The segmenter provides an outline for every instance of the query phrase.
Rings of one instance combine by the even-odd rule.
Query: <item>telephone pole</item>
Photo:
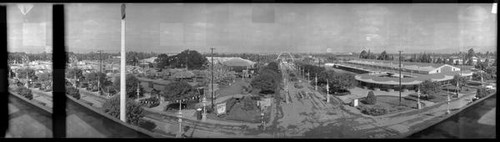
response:
[[[213,70],[214,65],[213,56],[214,56],[213,51],[215,48],[210,48],[211,50],[211,97],[212,97],[211,101],[212,111],[214,108],[214,90],[213,83],[214,81],[213,82],[214,78],[213,72],[214,68]]]
[[[400,49],[399,54],[399,60],[398,58],[399,62],[399,105],[401,105],[401,94],[402,90],[400,89],[402,89],[401,82],[401,76],[402,78],[401,71],[401,52],[402,52]]]
[[[100,77],[102,76],[100,76],[102,72],[102,66],[103,68],[102,63],[102,51],[104,50],[100,50],[96,51],[99,52],[99,61],[100,59],[99,64],[99,69],[98,82],[97,80],[98,84],[98,89],[99,95],[102,95],[100,89],[101,89],[100,82]]]

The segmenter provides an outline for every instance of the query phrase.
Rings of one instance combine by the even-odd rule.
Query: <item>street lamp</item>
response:
[[[450,96],[448,92],[447,99],[447,109],[446,114],[450,114]]]
[[[418,89],[417,92],[417,109],[421,109],[420,98],[420,89]]]
[[[318,84],[317,74],[316,72],[315,80],[316,84],[315,82],[315,89],[317,92],[318,88],[317,90]]]
[[[206,121],[206,96],[204,92],[204,88],[201,87],[199,88],[200,94],[203,94],[202,103],[203,103],[203,107],[202,120],[203,122]]]
[[[329,88],[329,82],[327,79],[327,84],[326,88],[327,92],[326,93],[327,99],[327,103],[331,102],[330,101]]]
[[[178,116],[179,120],[178,118],[179,126],[179,130],[176,136],[177,138],[181,138],[182,136],[182,105],[181,107],[182,100],[179,100],[179,107]]]

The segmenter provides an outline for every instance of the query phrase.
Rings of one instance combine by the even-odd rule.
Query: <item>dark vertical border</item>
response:
[[[0,103],[0,131],[1,135],[0,137],[5,137],[5,135],[8,129],[8,118],[9,120],[8,111],[8,84],[7,75],[9,70],[8,69],[7,59],[8,59],[7,44],[7,13],[6,9],[7,10],[5,5],[0,5],[0,56],[0,69]]]
[[[65,81],[65,69],[66,63],[65,38],[65,23],[64,5],[60,4],[54,4],[53,7],[53,58],[53,88],[54,86],[53,95],[53,111],[52,118],[53,138],[62,138],[66,137],[66,108]]]

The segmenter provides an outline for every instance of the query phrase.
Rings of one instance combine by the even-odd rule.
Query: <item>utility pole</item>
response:
[[[99,95],[103,95],[101,93],[100,78],[102,76],[100,76],[102,72],[102,50],[98,50],[99,54],[99,61],[100,59],[99,64],[99,69],[98,82],[97,80],[98,84],[98,89]]]
[[[213,72],[214,68],[213,70],[214,65],[213,56],[214,56],[213,52],[214,48],[210,48],[211,50],[211,65],[212,63],[211,70],[211,99],[212,97],[211,101],[212,111],[214,108],[214,88],[213,86],[214,78]]]
[[[327,90],[326,95],[327,93],[326,97],[327,95],[327,103],[331,102],[330,101],[329,88],[329,82],[327,78],[327,84],[326,88]]]
[[[317,76],[318,74],[316,72],[315,77],[315,89],[317,92],[318,88],[317,90],[318,84],[318,80]]]
[[[402,78],[401,71],[401,52],[402,52],[400,49],[399,54],[399,105],[401,105],[401,94],[402,90],[400,89],[402,89],[401,82],[401,76]]]

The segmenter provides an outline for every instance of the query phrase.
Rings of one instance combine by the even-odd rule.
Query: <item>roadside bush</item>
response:
[[[487,88],[479,88],[478,90],[477,88],[476,97],[481,98],[482,98],[488,95],[490,93],[485,89]]]
[[[80,95],[79,90],[74,87],[70,86],[66,86],[66,95],[67,95],[71,96],[76,99],[80,99],[81,96]]]
[[[357,108],[364,114],[375,116],[378,116],[383,115],[387,113],[387,110],[381,106],[376,105],[372,106],[361,105]]]
[[[126,113],[127,120],[126,118],[128,124],[129,123],[134,125],[138,125],[138,120],[144,116],[142,107],[136,103],[130,100],[128,100],[126,104],[127,114]],[[119,118],[119,113],[120,113],[119,109],[120,105],[120,99],[119,95],[117,95],[107,100],[106,101],[102,106],[104,112],[112,116],[112,117]]]
[[[365,99],[365,102],[368,104],[372,104],[370,105],[376,104],[376,96],[375,96],[373,91],[370,91]]]
[[[155,128],[156,128],[157,125],[153,122],[151,121],[140,119],[139,122],[139,127],[143,128],[147,130],[151,131]]]
[[[28,99],[31,100],[33,99],[33,95],[31,90],[23,86],[19,87],[18,86],[17,93],[22,96],[23,96]]]

